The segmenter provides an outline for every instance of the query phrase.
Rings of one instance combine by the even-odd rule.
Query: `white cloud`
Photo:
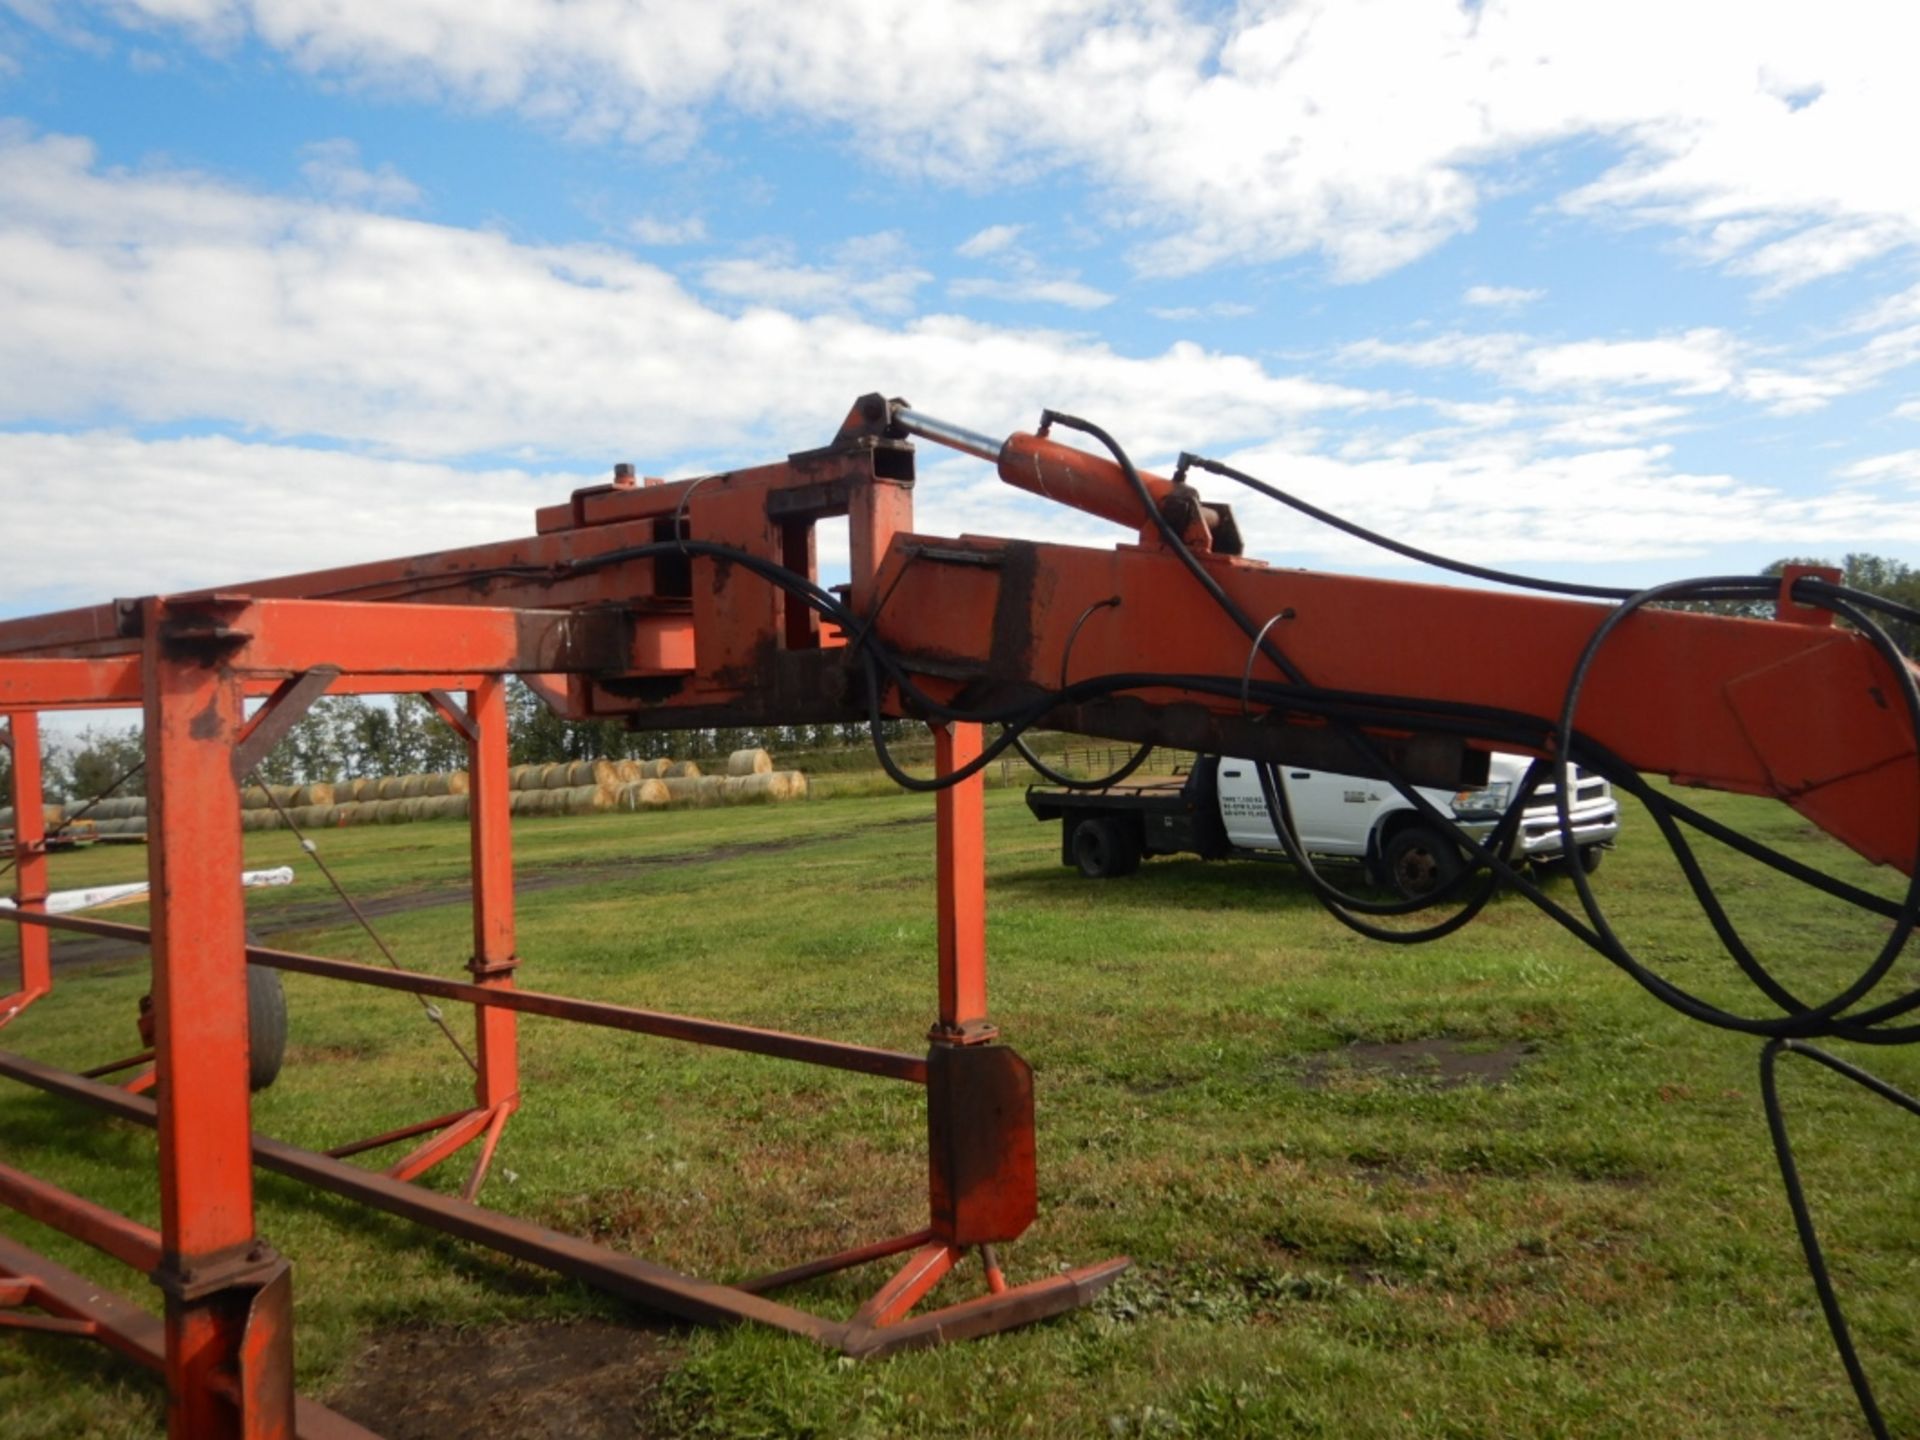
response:
[[[823,442],[853,396],[876,389],[910,395],[931,410],[988,431],[1027,425],[1040,405],[1128,416],[1134,443],[1147,447],[1275,433],[1311,411],[1371,404],[1370,394],[1184,344],[1138,359],[1084,337],[934,315],[888,327],[832,310],[808,318],[758,303],[735,316],[700,301],[667,271],[596,246],[523,246],[502,235],[247,193],[190,174],[101,172],[84,140],[0,135],[0,424],[233,422],[255,436],[319,436],[424,459],[499,453],[656,461],[685,453],[736,458]],[[810,285],[768,265],[722,273],[743,298],[756,282]],[[871,237],[835,258],[849,266],[897,251],[897,241]]]
[[[1920,448],[1872,457],[1847,465],[1836,472],[1839,479],[1851,483],[1881,483],[1898,480],[1920,486]]]
[[[1098,309],[1110,304],[1114,298],[1111,294],[1074,280],[1030,277],[1001,279],[976,277],[956,280],[947,285],[947,293],[956,299],[981,298],[1021,303],[1044,303],[1084,310]]]
[[[1397,364],[1425,368],[1467,368],[1495,376],[1505,385],[1530,393],[1575,392],[1596,395],[1610,391],[1659,390],[1678,397],[1733,396],[1786,416],[1820,409],[1838,397],[1865,389],[1890,372],[1920,360],[1920,328],[1876,336],[1857,349],[1813,357],[1790,369],[1769,362],[1769,356],[1728,332],[1711,326],[1650,338],[1547,343],[1516,333],[1450,333],[1410,342],[1370,340],[1343,346],[1338,358],[1355,365]]]
[[[379,209],[417,206],[422,197],[419,188],[391,165],[383,163],[377,170],[369,171],[360,164],[359,147],[349,139],[333,139],[309,144],[302,149],[302,174],[317,194],[345,204]]]
[[[1400,456],[1354,459],[1290,447],[1263,447],[1231,457],[1231,463],[1256,475],[1276,478],[1292,493],[1395,538],[1476,563],[1513,566],[1591,563],[1616,567],[1629,558],[1682,562],[1724,545],[1755,543],[1789,549],[1814,545],[1887,545],[1920,541],[1920,504],[1890,505],[1884,497],[1843,490],[1800,499],[1723,474],[1696,474],[1675,468],[1667,446],[1613,447],[1567,455],[1539,454],[1523,441],[1509,438],[1466,445],[1434,460]],[[1341,565],[1397,565],[1393,556],[1330,530],[1307,526],[1292,511],[1238,504],[1235,514],[1256,553],[1305,557]]]
[[[643,215],[628,224],[628,232],[641,244],[653,246],[675,246],[701,242],[707,238],[707,227],[702,217],[691,216],[674,219]]]
[[[1808,500],[1682,468],[1655,438],[1686,422],[1685,397],[1716,393],[1773,403],[1797,376],[1770,374],[1723,332],[1702,329],[1641,341],[1542,343],[1521,335],[1436,336],[1397,354],[1493,374],[1522,395],[1431,406],[1457,428],[1401,437],[1365,429],[1427,402],[1344,386],[1185,343],[1139,358],[1079,335],[933,315],[886,325],[831,309],[805,316],[760,301],[736,315],[703,302],[671,273],[608,248],[518,245],[508,237],[320,203],[251,194],[192,174],[102,171],[86,142],[15,131],[0,136],[0,427],[0,513],[41,533],[44,513],[86,489],[91,525],[6,577],[10,595],[71,583],[87,595],[212,582],[524,531],[532,510],[622,459],[659,473],[761,460],[825,441],[853,395],[878,388],[989,434],[1030,427],[1041,404],[1109,418],[1143,461],[1258,442],[1257,467],[1382,527],[1505,563],[1676,555],[1753,537],[1781,546],[1894,543],[1920,534],[1920,510],[1848,486]],[[927,528],[1114,539],[1116,532],[931,460],[918,500]],[[1243,508],[1265,554],[1341,559],[1338,543],[1307,538],[1257,505]],[[901,242],[886,235],[854,241],[816,269],[905,268]],[[239,429],[240,437],[147,441],[109,428],[182,423]],[[1901,326],[1872,333],[1858,353],[1886,365],[1920,342]]]
[[[1189,321],[1197,319],[1229,319],[1243,317],[1254,313],[1254,307],[1240,302],[1214,302],[1209,304],[1166,307],[1149,307],[1149,313],[1159,319],[1176,322]]]
[[[1920,421],[1920,397],[1901,404],[1894,409],[1893,414],[1896,418]]]
[[[871,312],[890,316],[910,312],[917,290],[933,277],[926,271],[911,268],[872,274],[833,268],[799,265],[761,258],[743,257],[709,262],[698,269],[701,286],[712,294],[743,302],[802,312]]]
[[[154,441],[106,431],[72,434],[0,433],[0,487],[9,524],[36,539],[7,562],[7,600],[31,593],[40,608],[233,582],[531,533],[534,507],[564,499],[573,489],[604,477],[507,469],[467,469],[213,436]],[[75,523],[77,497],[83,495],[84,523]]]
[[[94,0],[93,10],[179,24],[219,45],[248,33],[309,71],[520,112],[575,135],[684,140],[714,105],[826,124],[884,164],[942,181],[982,184],[1073,169],[1109,191],[1113,213],[1142,236],[1138,262],[1153,272],[1184,272],[1229,259],[1269,260],[1317,249],[1341,279],[1361,280],[1404,264],[1475,225],[1487,167],[1567,142],[1594,142],[1618,162],[1565,198],[1570,210],[1679,226],[1778,287],[1920,236],[1920,168],[1888,161],[1887,138],[1920,133],[1920,88],[1910,84],[1911,57],[1920,50],[1920,9],[1873,0],[1834,0],[1822,6],[1641,0],[1591,6],[1445,0],[1261,0],[1213,10],[1179,0],[978,0],[963,7],[910,0],[660,0],[630,5],[533,0],[477,6],[444,0],[345,5],[336,0]],[[1767,250],[1750,253],[1728,226],[1775,237]],[[848,85],[846,56],[885,55]]]
[[[1916,236],[1911,226],[1891,218],[1812,225],[1795,233],[1752,249],[1732,262],[1734,271],[1767,280],[1766,292],[1774,295],[1808,282],[1845,271],[1906,244],[1912,243]]]
[[[1465,291],[1462,297],[1464,303],[1475,306],[1501,308],[1517,308],[1534,302],[1544,297],[1545,290],[1475,284]]]
[[[981,229],[955,248],[955,254],[968,258],[981,258],[1005,250],[1017,240],[1026,226],[1014,224],[999,224]]]

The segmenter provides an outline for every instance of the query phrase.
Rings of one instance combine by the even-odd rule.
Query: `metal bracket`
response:
[[[244,782],[341,673],[335,667],[317,667],[283,682],[242,730],[233,749],[232,767],[235,780]]]
[[[151,1282],[171,1300],[191,1303],[225,1290],[262,1288],[290,1269],[290,1264],[267,1243],[257,1240],[232,1252],[214,1257],[193,1268],[183,1268],[173,1259],[166,1260],[150,1273]]]
[[[520,963],[520,959],[516,953],[501,960],[486,962],[477,957],[470,958],[465,967],[476,980],[484,980],[513,975]]]
[[[441,718],[470,746],[479,742],[479,727],[464,706],[460,705],[447,691],[435,688],[424,692],[424,697]]]

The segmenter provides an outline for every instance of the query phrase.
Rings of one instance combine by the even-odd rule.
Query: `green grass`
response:
[[[1003,1255],[1015,1282],[1124,1252],[1136,1265],[1091,1311],[987,1340],[860,1366],[760,1329],[677,1331],[678,1360],[653,1406],[660,1434],[771,1436],[1850,1436],[1861,1432],[1794,1241],[1759,1109],[1755,1043],[1680,1019],[1519,899],[1505,897],[1457,937],[1413,950],[1361,940],[1323,915],[1284,867],[1157,859],[1128,881],[1090,884],[1058,866],[1058,835],[1004,790],[988,796],[993,1011],[1037,1073],[1041,1219]],[[934,1006],[931,800],[891,795],[802,805],[517,823],[514,842],[524,876],[591,866],[590,885],[536,889],[519,904],[523,984],[917,1050]],[[531,1019],[522,1028],[526,1105],[508,1129],[487,1203],[704,1275],[734,1278],[924,1223],[923,1107],[909,1086]],[[323,1398],[379,1328],[416,1321],[462,1326],[631,1312],[578,1286],[263,1175],[259,1229],[295,1262],[300,1386]],[[1920,1429],[1920,1243],[1910,1128],[1825,1075],[1789,1066],[1784,1083],[1802,1163],[1856,1333],[1896,1433]],[[408,997],[288,976],[294,1038],[287,1073],[255,1103],[258,1128],[318,1148],[457,1107],[466,1071]],[[163,1427],[153,1382],[109,1354],[74,1342],[0,1340],[0,1415],[13,1436],[154,1436]],[[152,1136],[11,1085],[0,1089],[0,1144],[8,1161],[156,1224]],[[1626,839],[1595,881],[1627,938],[1679,982],[1750,1010],[1758,1002],[1695,915],[1644,816],[1629,815]],[[1711,854],[1737,918],[1808,992],[1830,988],[1885,932]],[[7,1047],[78,1068],[131,1050],[145,966],[80,969],[4,1034]],[[324,851],[357,896],[432,890],[465,877],[464,828],[422,824],[327,834]],[[1346,1044],[1444,1037],[1471,1049],[1527,1048],[1508,1082],[1453,1087],[1326,1058]],[[469,950],[465,909],[441,905],[381,921],[404,964],[456,975]],[[1757,802],[1709,796],[1714,811],[1885,890],[1890,878],[1835,855],[1794,816]],[[116,1265],[8,1213],[0,1229],[151,1305],[153,1291]],[[844,1315],[879,1281],[883,1265],[799,1288],[797,1303]],[[137,874],[140,852],[96,850],[57,859],[56,885]],[[330,920],[281,944],[377,960],[363,935]],[[257,923],[325,893],[309,866],[294,889],[253,896]],[[289,837],[248,836],[249,864],[298,863]],[[1895,1083],[1920,1084],[1914,1055],[1868,1056]],[[934,1298],[961,1299],[978,1281],[971,1269]]]

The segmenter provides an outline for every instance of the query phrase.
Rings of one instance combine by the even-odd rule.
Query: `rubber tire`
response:
[[[1592,875],[1598,871],[1601,866],[1605,853],[1604,849],[1597,844],[1578,849],[1577,853],[1582,870],[1588,875]]]
[[[284,1063],[288,1033],[288,1009],[282,978],[277,970],[250,964],[247,968],[249,1055],[249,1087],[252,1092],[262,1091],[273,1084]]]
[[[1463,864],[1457,849],[1426,826],[1416,824],[1400,828],[1388,841],[1382,857],[1384,870],[1393,889],[1405,899],[1425,899],[1462,871]]]
[[[1100,816],[1084,816],[1074,823],[1069,839],[1070,848],[1082,876],[1093,879],[1119,878],[1137,872],[1142,859],[1142,845],[1136,829],[1124,820]]]

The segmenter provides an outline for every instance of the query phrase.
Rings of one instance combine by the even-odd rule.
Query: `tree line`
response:
[[[400,695],[385,703],[350,696],[322,698],[260,766],[263,778],[274,783],[297,783],[460,769],[466,764],[465,745],[420,696]],[[606,758],[707,758],[750,747],[812,750],[864,744],[868,736],[865,724],[741,727],[632,733],[616,722],[578,723],[554,715],[530,688],[511,680],[507,698],[510,763],[524,764]],[[53,801],[84,801],[103,794],[118,781],[117,794],[143,794],[142,741],[138,728],[94,727],[48,749],[44,765],[46,795]],[[1839,567],[1849,585],[1920,609],[1920,570],[1888,557],[1854,552]],[[1920,652],[1920,624],[1886,620],[1888,633],[1908,656]],[[11,801],[11,760],[0,746],[0,806]],[[1788,565],[1827,565],[1829,561],[1786,557],[1769,565],[1763,573],[1780,576]],[[1771,613],[1771,605],[1728,606],[1710,601],[1704,607],[1760,616]],[[905,722],[888,722],[895,739]]]
[[[287,784],[456,770],[467,766],[466,745],[421,696],[396,695],[384,702],[355,696],[324,696],[306,712],[262,763],[257,774],[268,783]],[[559,718],[525,684],[510,679],[507,697],[510,764],[529,764],[576,760],[667,757],[707,759],[745,748],[810,750],[866,743],[865,724],[732,727],[642,732],[628,731],[617,722],[578,723]],[[46,747],[43,766],[45,794],[50,802],[83,802],[111,791],[117,795],[144,795],[143,740],[139,727],[95,726]],[[11,803],[11,764],[5,749],[0,746],[0,806]],[[897,735],[902,723],[890,721],[889,729]]]

